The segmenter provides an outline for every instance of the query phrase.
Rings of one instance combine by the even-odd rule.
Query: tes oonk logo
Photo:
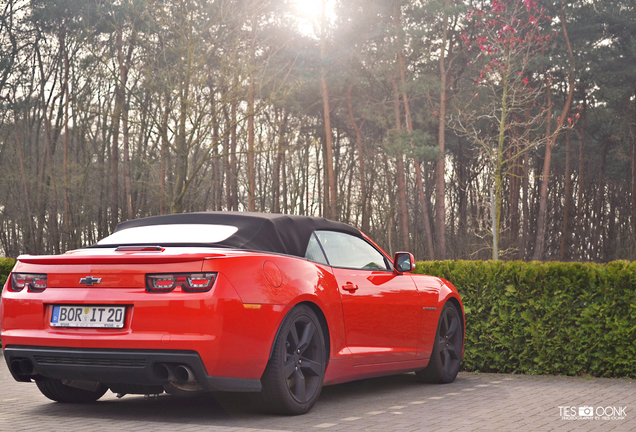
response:
[[[563,420],[624,420],[626,417],[626,410],[627,406],[622,407],[610,406],[604,407],[600,406],[595,408],[591,406],[578,406],[580,407],[572,406],[559,406],[559,414]]]

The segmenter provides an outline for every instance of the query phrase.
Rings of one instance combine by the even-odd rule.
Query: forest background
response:
[[[123,220],[166,213],[214,210],[242,210],[322,216],[356,225],[388,251],[411,250],[419,260],[488,259],[493,256],[493,234],[497,234],[500,259],[608,262],[636,258],[636,2],[632,0],[329,0],[304,31],[292,0],[2,0],[0,6],[0,245],[5,255],[56,253],[97,242]]]

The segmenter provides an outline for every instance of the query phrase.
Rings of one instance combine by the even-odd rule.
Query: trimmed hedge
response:
[[[548,262],[440,261],[417,263],[416,273],[438,276],[451,281],[461,294],[466,314],[466,340],[463,367],[469,371],[538,374],[588,375],[607,377],[636,377],[636,263],[618,261],[605,264]]]
[[[7,278],[12,269],[15,264],[15,260],[11,258],[0,258],[0,291],[2,291]]]

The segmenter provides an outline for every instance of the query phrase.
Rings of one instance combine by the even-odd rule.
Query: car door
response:
[[[371,364],[406,361],[415,359],[420,330],[421,306],[417,289],[410,275],[398,275],[393,272],[389,261],[385,256],[366,240],[349,234],[332,231],[316,231],[315,233],[324,251],[338,283],[342,301],[347,344],[354,357],[356,364]]]

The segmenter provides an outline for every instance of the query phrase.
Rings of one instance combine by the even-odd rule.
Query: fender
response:
[[[310,303],[320,319],[320,313],[324,316],[325,325],[323,329],[328,344],[327,349],[330,357],[339,354],[346,346],[344,319],[341,300],[337,282],[329,266],[315,263],[302,258],[262,253],[258,255],[254,254],[243,259],[221,260],[211,260],[206,263],[211,271],[218,271],[226,276],[242,300],[246,304],[267,304],[285,308],[281,312],[276,336],[285,317],[292,308],[302,303]],[[260,270],[245,273],[245,268],[256,268]],[[276,337],[272,341],[269,354],[270,359]],[[258,264],[250,267],[250,262]]]
[[[422,323],[421,327],[422,331],[418,348],[418,359],[425,359],[429,358],[433,345],[441,312],[446,302],[452,299],[458,303],[461,309],[461,316],[465,336],[465,323],[463,306],[457,289],[448,281],[438,277],[415,274],[411,274],[419,292],[422,306]]]
[[[314,311],[322,325],[321,315],[325,321],[323,327],[323,334],[326,338],[326,348],[328,353],[327,358],[327,364],[329,363],[331,350],[333,349],[330,347],[332,338],[330,325],[327,317],[324,313],[323,309],[316,303],[314,298],[304,300],[300,299],[292,305],[288,305],[281,314],[282,318],[279,323],[278,327],[271,345],[268,360],[271,359],[275,343],[279,335],[284,320],[287,316],[289,312],[299,305],[304,304],[310,307]],[[315,312],[320,310],[320,314]]]
[[[454,299],[461,309],[460,318],[462,322],[463,328],[463,339],[464,339],[462,355],[463,356],[465,349],[466,327],[465,313],[463,303],[460,298],[459,293],[452,283],[444,279],[440,279],[441,283],[441,287],[439,292],[438,305],[438,309],[441,314],[441,310],[448,300]]]
[[[462,316],[464,312],[463,304],[460,298],[459,293],[452,283],[444,279],[440,279],[440,288],[438,298],[438,303],[440,310],[451,297],[456,299],[461,308]]]

